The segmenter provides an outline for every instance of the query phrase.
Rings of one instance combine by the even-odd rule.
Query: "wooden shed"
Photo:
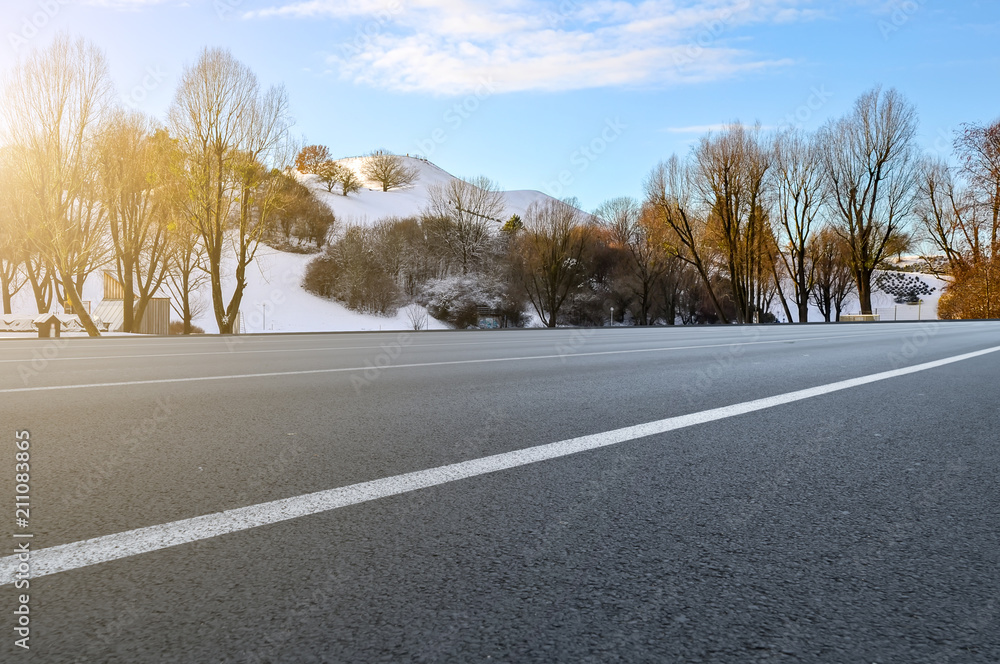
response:
[[[95,308],[92,315],[107,325],[107,330],[111,332],[121,332],[124,324],[124,288],[114,272],[104,271],[104,298]],[[135,332],[141,334],[164,335],[169,334],[169,323],[171,310],[169,297],[153,297],[148,303],[139,326]]]

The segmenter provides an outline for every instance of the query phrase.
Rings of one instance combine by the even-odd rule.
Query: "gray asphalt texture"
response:
[[[31,580],[32,650],[14,648],[14,587],[0,588],[2,662],[996,662],[1000,661],[1000,357],[998,353],[912,375],[580,454]],[[525,331],[70,340],[0,340],[0,389],[387,365],[378,370],[0,394],[2,494],[13,494],[13,431],[32,431],[32,530],[36,549],[628,426],[912,365],[1000,345],[1000,322]],[[545,358],[441,365],[434,363],[539,356]]]

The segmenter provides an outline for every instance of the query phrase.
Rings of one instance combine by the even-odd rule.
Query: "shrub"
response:
[[[460,329],[477,326],[479,322],[478,307],[488,307],[499,316],[501,327],[521,327],[527,322],[524,299],[514,294],[501,279],[485,274],[473,274],[429,280],[416,300],[428,309],[431,315]]]
[[[958,268],[953,276],[953,282],[946,287],[939,301],[938,314],[941,319],[991,319],[1000,318],[1000,282],[1000,259],[989,260]]]
[[[174,320],[176,321],[170,321],[168,329],[168,333],[171,335],[180,335],[184,334],[184,326],[183,322]],[[200,327],[192,324],[191,329],[191,334],[203,334],[206,332]]]
[[[375,228],[351,227],[342,237],[328,247],[325,252],[308,264],[302,285],[306,290],[319,296],[340,301],[350,309],[365,313],[388,316],[395,315],[400,300],[399,287],[380,255]]]

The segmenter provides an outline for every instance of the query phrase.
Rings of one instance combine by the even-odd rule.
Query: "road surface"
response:
[[[1000,382],[1000,322],[950,323],[253,336],[233,337],[0,340],[0,477],[8,497],[0,594],[2,662],[793,662],[1000,662]],[[20,528],[15,521],[15,431],[30,431],[30,523]],[[30,540],[30,588],[15,589],[15,547]],[[16,645],[21,595],[28,593],[30,651]]]

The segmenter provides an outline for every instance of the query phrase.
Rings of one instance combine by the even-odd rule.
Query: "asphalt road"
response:
[[[908,374],[541,461],[272,523],[76,567],[30,579],[29,590],[0,587],[0,662],[21,662],[956,662],[1000,662],[1000,385],[1000,351]],[[588,436],[1000,347],[1000,323],[952,323],[524,331],[473,333],[362,334],[39,341],[0,340],[0,494],[7,495],[0,558],[15,552],[15,513],[15,430],[30,430],[30,524],[32,565],[53,547]],[[30,592],[30,651],[15,646],[19,594]]]

